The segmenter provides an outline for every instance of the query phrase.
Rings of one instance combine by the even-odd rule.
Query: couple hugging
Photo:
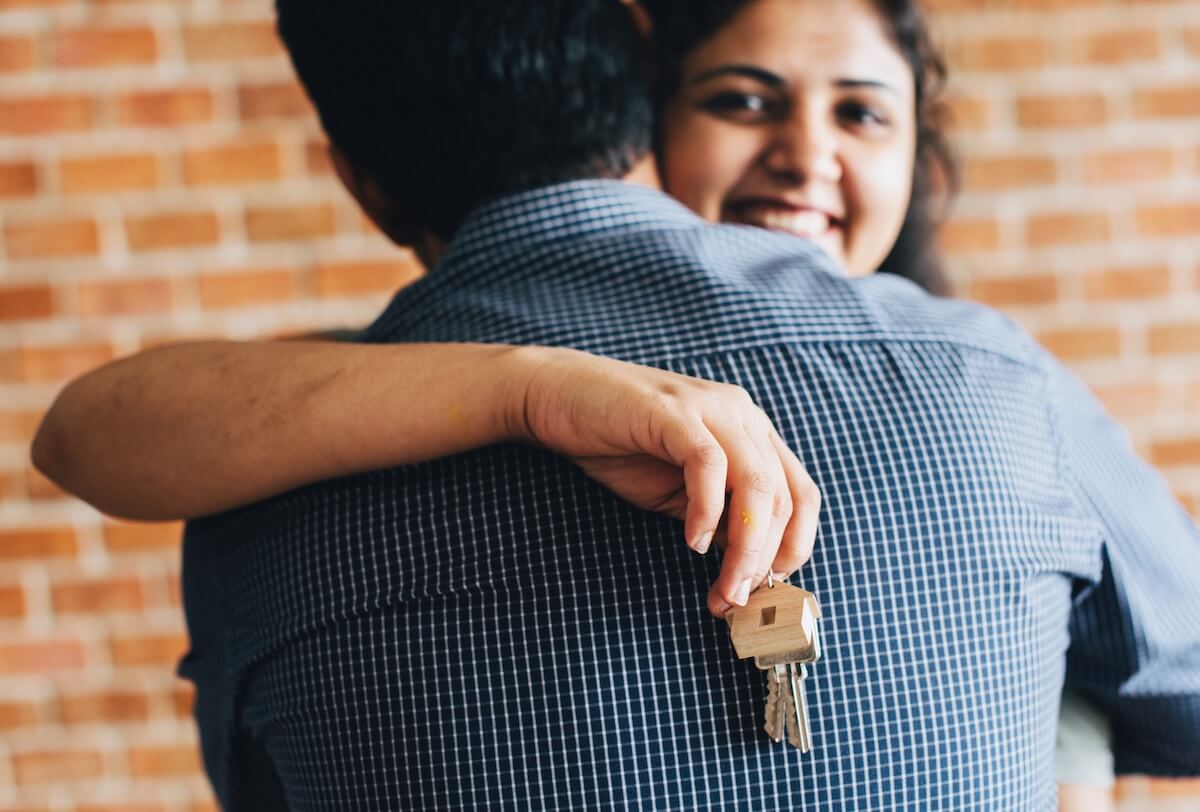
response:
[[[356,342],[204,343],[157,349],[90,374],[64,391],[35,442],[36,463],[65,487],[112,513],[138,518],[189,517],[182,576],[191,649],[179,670],[195,683],[204,763],[225,809],[577,808],[1054,809],[1056,734],[1065,807],[1116,771],[1200,775],[1200,533],[1088,392],[1028,337],[990,309],[930,295],[945,291],[932,242],[933,179],[949,165],[937,118],[942,66],[913,3],[858,0],[440,0],[436,2],[277,0],[280,32],[329,135],[339,176],[381,230],[425,260],[429,274],[401,292]],[[805,756],[762,735],[762,674],[734,656],[722,617],[774,571],[820,596],[825,654],[807,688],[814,749]]]

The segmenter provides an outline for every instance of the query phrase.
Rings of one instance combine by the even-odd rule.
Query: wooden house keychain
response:
[[[782,581],[775,581],[769,574],[767,583],[751,594],[745,606],[731,608],[725,615],[735,650],[740,659],[754,657],[755,665],[767,673],[766,732],[777,743],[786,736],[789,743],[806,754],[812,746],[805,692],[806,665],[817,661],[821,654],[818,621],[821,615],[817,600],[812,593]]]

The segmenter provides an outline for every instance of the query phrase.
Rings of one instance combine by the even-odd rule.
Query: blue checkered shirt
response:
[[[822,602],[824,655],[806,684],[815,750],[806,755],[763,734],[764,674],[734,656],[725,625],[708,616],[703,600],[720,562],[687,551],[678,521],[635,510],[550,452],[511,443],[440,460],[327,482],[189,526],[185,547],[185,599],[193,647],[180,670],[198,685],[197,708],[206,765],[227,808],[353,809],[706,808],[1052,810],[1057,706],[1064,681],[1102,707],[1115,723],[1117,770],[1200,775],[1200,537],[1157,474],[1135,458],[1124,435],[1080,385],[1011,323],[983,306],[933,299],[898,277],[846,280],[811,244],[757,229],[709,226],[660,193],[612,181],[568,183],[499,200],[474,212],[431,274],[400,292],[367,335],[372,342],[499,342],[566,346],[743,386],[766,411],[824,492],[815,554],[796,580]]]

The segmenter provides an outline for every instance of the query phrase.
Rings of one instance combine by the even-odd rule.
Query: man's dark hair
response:
[[[397,204],[442,238],[450,237],[470,209],[495,196],[570,179],[623,176],[649,149],[653,112],[644,75],[643,45],[628,8],[612,0],[277,0],[278,29],[332,143]]]

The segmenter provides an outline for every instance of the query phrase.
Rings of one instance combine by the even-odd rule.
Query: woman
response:
[[[205,344],[161,349],[112,365],[71,385],[49,413],[35,444],[35,461],[51,478],[105,510],[141,519],[192,516],[222,510],[315,480],[436,457],[503,440],[530,440],[571,457],[589,474],[635,504],[685,519],[685,538],[698,553],[726,535],[731,552],[708,601],[714,615],[745,599],[759,572],[792,570],[807,558],[815,526],[816,499],[811,481],[759,410],[738,389],[563,350],[469,346],[371,347],[298,342],[250,345]],[[945,290],[932,243],[933,178],[953,175],[939,124],[938,92],[945,72],[912,2],[797,0],[647,1],[661,60],[660,171],[665,188],[706,219],[788,231],[817,243],[847,274],[900,273],[937,293]],[[718,525],[724,513],[745,517],[771,510],[771,527],[736,521]],[[377,407],[367,415],[354,408],[365,401]],[[419,404],[405,394],[422,391]]]

